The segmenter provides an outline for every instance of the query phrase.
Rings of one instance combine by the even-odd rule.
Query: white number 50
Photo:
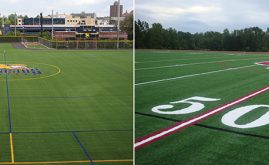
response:
[[[229,112],[222,117],[221,121],[226,125],[237,128],[244,128],[242,129],[249,128],[253,128],[263,126],[269,124],[269,112],[267,112],[259,118],[249,123],[245,124],[236,124],[236,122],[239,118],[248,113],[256,109],[261,108],[269,108],[269,105],[251,105],[239,108],[238,108]]]
[[[221,99],[212,98],[208,98],[204,97],[195,96],[190,98],[178,101],[170,102],[170,104],[156,106],[152,108],[152,111],[156,113],[163,114],[187,114],[199,111],[203,109],[205,107],[204,104],[200,103],[201,102],[208,102],[217,101]],[[168,111],[167,110],[175,107],[173,106],[175,105],[172,104],[190,104],[190,106],[186,108],[178,110]]]

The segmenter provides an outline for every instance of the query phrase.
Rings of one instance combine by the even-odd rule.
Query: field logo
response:
[[[269,68],[269,61],[263,61],[261,62],[256,62],[255,64],[257,65],[266,66],[268,70]]]
[[[41,70],[38,68],[30,68],[26,66],[28,65],[24,64],[0,64],[0,74],[24,74],[26,75],[31,74],[35,75],[40,74],[42,74]]]

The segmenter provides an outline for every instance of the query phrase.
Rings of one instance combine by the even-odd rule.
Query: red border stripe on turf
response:
[[[135,150],[137,150],[143,147],[161,139],[174,133],[179,131],[183,129],[199,122],[206,119],[211,116],[223,111],[233,106],[249,99],[265,92],[269,90],[269,86],[263,88],[244,96],[230,102],[217,107],[205,112],[193,117],[189,119],[184,121],[178,122],[175,124],[166,128],[156,131],[150,134],[143,137],[139,138],[136,139],[135,148]]]

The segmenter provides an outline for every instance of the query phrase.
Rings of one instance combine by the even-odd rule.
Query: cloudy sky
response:
[[[158,22],[162,24],[165,28],[172,27],[178,30],[194,33],[197,32],[214,31],[218,31],[222,32],[226,27],[230,30],[245,28],[246,27],[257,26],[263,29],[269,27],[269,0],[161,0],[136,0],[136,19],[144,20],[150,23]]]
[[[41,12],[45,13],[42,15],[45,15],[50,14],[52,9],[56,12],[69,14],[70,13],[85,11],[86,12],[93,12],[97,13],[97,16],[109,16],[109,6],[114,3],[114,0],[0,0],[0,13],[6,15],[10,14],[11,13],[15,13],[24,15],[26,14],[30,16],[36,16]],[[125,5],[124,6],[124,11],[127,10],[129,11],[133,9],[133,0],[121,0],[121,4]]]

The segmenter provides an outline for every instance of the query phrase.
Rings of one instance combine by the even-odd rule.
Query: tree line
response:
[[[139,20],[135,22],[135,36],[136,48],[145,49],[168,49],[191,50],[200,50],[231,51],[269,51],[269,28],[265,31],[258,27],[253,27],[237,30],[230,31],[226,28],[221,34],[220,32],[210,31],[202,33],[197,33],[193,34],[188,32],[177,31],[176,29],[170,28],[166,29],[159,23],[153,23],[150,28],[148,23],[144,21]]]
[[[20,15],[10,14],[10,15],[2,17],[1,15],[0,20],[0,22],[1,26],[3,22],[2,19],[4,19],[4,24],[7,25],[12,25],[13,24],[14,26],[15,22],[15,19],[18,18],[28,18],[28,16],[26,15],[22,16],[24,15]]]

